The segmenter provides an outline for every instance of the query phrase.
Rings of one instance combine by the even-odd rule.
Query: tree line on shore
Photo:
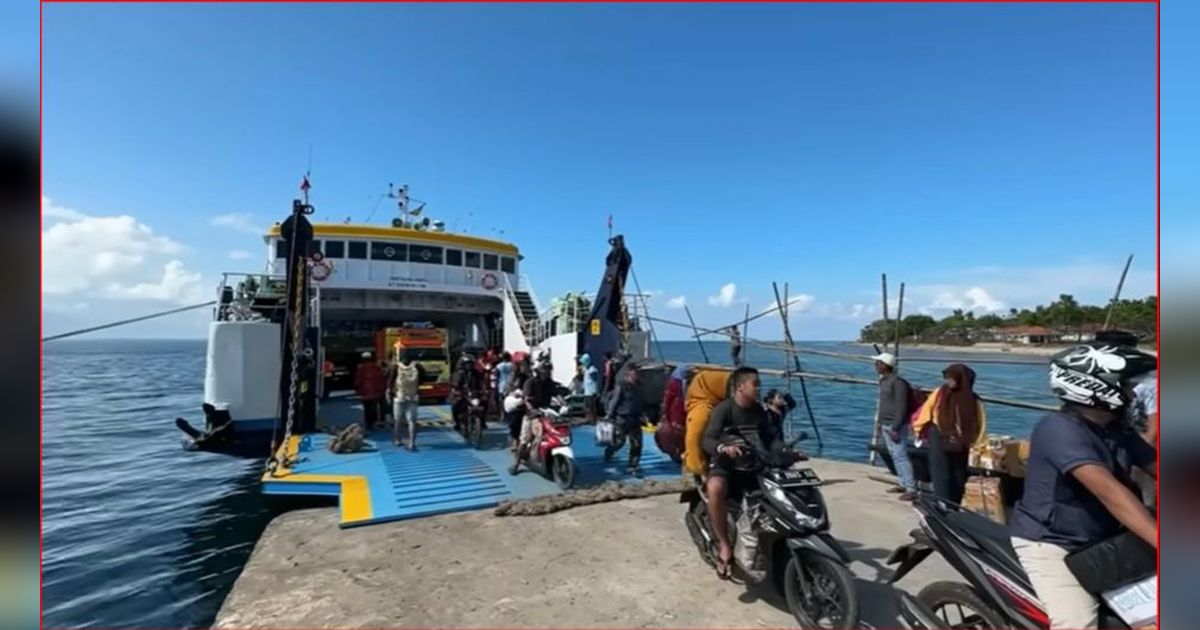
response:
[[[1081,305],[1072,295],[1064,294],[1048,305],[1039,305],[1032,309],[1009,309],[1008,314],[990,313],[977,316],[974,312],[957,309],[940,320],[926,314],[905,315],[900,322],[900,335],[904,341],[950,345],[967,345],[983,341],[1000,341],[1004,339],[1004,330],[1020,327],[1041,327],[1054,332],[1044,340],[1051,343],[1061,339],[1077,339],[1103,325],[1108,314],[1108,306]],[[1110,326],[1137,334],[1143,341],[1152,342],[1156,336],[1157,314],[1157,296],[1149,296],[1142,299],[1123,299],[1118,301],[1113,308]],[[862,329],[858,341],[868,343],[882,343],[894,340],[896,333],[896,319],[877,319]]]

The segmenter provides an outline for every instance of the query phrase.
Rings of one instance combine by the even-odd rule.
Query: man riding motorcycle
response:
[[[1031,435],[1024,494],[1015,506],[1010,523],[1013,548],[1048,614],[1051,628],[1096,628],[1098,603],[1063,562],[1069,553],[1114,536],[1124,528],[1157,549],[1156,520],[1143,505],[1129,476],[1135,466],[1153,477],[1157,452],[1124,421],[1126,407],[1135,400],[1134,388],[1139,378],[1157,368],[1157,358],[1132,347],[1103,342],[1077,346],[1056,355],[1051,361],[1049,379],[1054,394],[1063,401],[1062,411],[1045,416],[1035,427]]]
[[[455,372],[452,377],[451,386],[451,410],[455,429],[461,431],[464,425],[469,402],[472,393],[481,393],[482,384],[481,379],[475,368],[475,361],[470,355],[464,354],[460,358]]]
[[[782,434],[777,431],[759,400],[759,375],[756,369],[743,366],[734,370],[730,378],[733,395],[712,408],[703,438],[703,448],[709,459],[708,473],[705,485],[710,521],[718,541],[717,573],[723,580],[732,576],[733,547],[729,538],[726,501],[731,489],[747,482],[738,471],[737,460],[744,455],[743,449],[752,448],[761,453],[774,455],[784,460]],[[794,462],[794,455],[792,460],[774,462],[780,465],[789,465]]]
[[[519,470],[521,463],[528,454],[529,449],[540,440],[540,423],[536,421],[535,416],[542,410],[551,406],[557,386],[551,375],[551,365],[547,362],[539,362],[534,376],[525,383],[523,389],[523,398],[525,405],[518,444],[514,454],[514,461],[509,469],[509,473],[515,475]]]

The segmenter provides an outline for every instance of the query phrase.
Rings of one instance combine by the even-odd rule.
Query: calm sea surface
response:
[[[46,344],[44,362],[44,620],[46,627],[196,627],[209,625],[264,527],[280,506],[268,507],[256,487],[262,462],[184,451],[172,420],[179,415],[200,423],[205,351],[204,341],[70,341]],[[875,402],[871,387],[808,381],[811,402],[824,444],[821,456],[864,462]],[[976,364],[979,393],[1047,403],[1044,367]],[[989,407],[989,431],[1024,435],[1039,414],[993,405]],[[870,364],[805,355],[805,370],[871,378]],[[675,361],[702,361],[700,348],[693,342],[663,342],[663,354]],[[905,374],[916,384],[936,384],[941,364],[906,363]],[[762,367],[783,368],[784,355],[749,347],[747,361]],[[728,348],[723,344],[706,345],[711,360],[728,363]],[[819,342],[823,350],[867,354],[867,349]],[[795,425],[813,434],[802,404],[792,417]],[[763,387],[786,386],[767,378]],[[804,446],[816,455],[814,438]],[[967,364],[979,354],[962,357]]]

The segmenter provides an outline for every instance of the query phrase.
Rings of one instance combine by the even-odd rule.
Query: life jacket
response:
[[[701,369],[693,378],[686,391],[686,431],[684,445],[684,467],[687,472],[697,476],[707,473],[707,457],[702,448],[703,437],[712,409],[719,403],[728,397],[728,388],[731,372],[717,369]]]

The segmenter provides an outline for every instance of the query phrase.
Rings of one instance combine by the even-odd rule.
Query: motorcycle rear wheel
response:
[[[1012,625],[1004,620],[1001,615],[989,607],[972,587],[963,583],[948,581],[940,581],[929,584],[920,591],[917,596],[918,601],[927,607],[940,619],[946,623],[945,628],[975,629],[979,630],[1007,628]],[[957,610],[957,621],[953,621],[948,611]]]
[[[788,561],[784,575],[786,601],[790,610],[801,628],[823,628],[844,629],[857,628],[859,621],[859,601],[852,577],[848,569],[841,563],[822,555],[802,550],[797,557],[794,553]],[[807,588],[800,583],[802,577]]]
[[[576,472],[576,467],[573,459],[560,455],[555,455],[552,460],[551,467],[554,480],[559,487],[564,490],[568,489],[573,486]]]

